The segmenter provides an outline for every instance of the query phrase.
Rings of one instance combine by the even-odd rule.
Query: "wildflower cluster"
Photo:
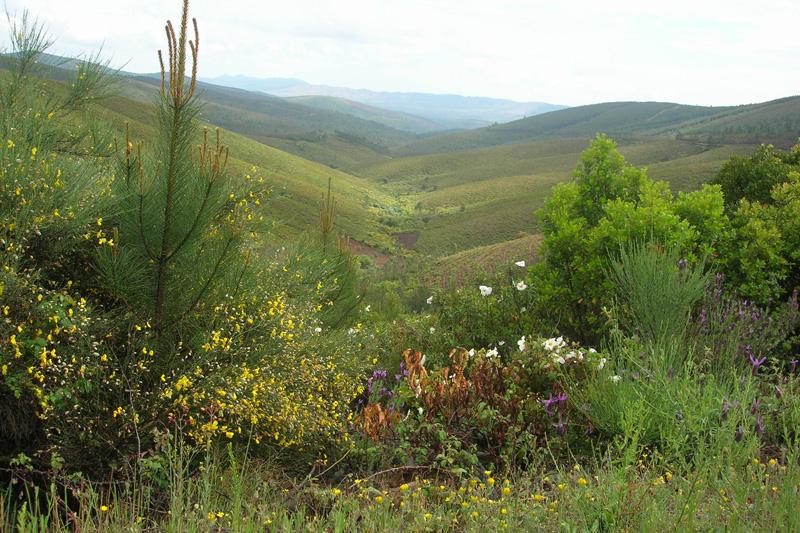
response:
[[[261,279],[270,281],[251,288],[247,295],[231,296],[210,311],[216,319],[214,328],[202,334],[192,360],[201,363],[181,374],[174,370],[166,379],[162,395],[171,403],[173,416],[184,422],[187,434],[199,442],[237,438],[257,444],[271,444],[286,447],[319,449],[334,442],[346,445],[349,439],[348,426],[352,421],[349,404],[364,390],[360,378],[362,370],[350,343],[334,344],[317,335],[324,325],[322,321],[329,295],[322,280],[309,279],[298,270],[293,272],[284,262],[275,262]]]

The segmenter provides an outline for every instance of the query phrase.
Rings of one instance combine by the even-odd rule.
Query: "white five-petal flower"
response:
[[[520,261],[515,262],[515,265],[519,267],[523,267],[523,269],[526,265],[526,263],[524,260],[520,260]]]
[[[483,285],[479,285],[479,289],[482,296],[488,296],[492,294],[492,287]]]
[[[518,291],[522,291],[526,290],[528,286],[526,284],[524,281],[518,281],[520,282],[516,283],[516,287]]]

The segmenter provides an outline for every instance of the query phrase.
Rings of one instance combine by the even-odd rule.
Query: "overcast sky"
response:
[[[800,0],[745,1],[735,0],[629,0],[625,1],[529,0],[333,0],[192,0],[191,13],[198,19],[201,35],[200,76],[239,74],[257,77],[295,77],[314,83],[380,90],[466,94],[571,105],[620,100],[654,100],[707,105],[743,104],[800,94]],[[25,8],[45,22],[56,41],[52,52],[67,55],[96,51],[101,47],[113,64],[137,72],[155,72],[158,67],[156,49],[164,46],[163,23],[179,16],[180,0],[6,0],[6,9],[13,15]]]

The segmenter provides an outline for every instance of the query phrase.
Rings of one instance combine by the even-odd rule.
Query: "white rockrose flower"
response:
[[[520,261],[515,262],[515,265],[519,267],[523,267],[523,269],[526,265],[526,263],[524,260],[520,260]]]
[[[528,286],[526,284],[524,281],[519,281],[521,282],[516,283],[516,288],[518,291],[522,291],[526,290]]]
[[[479,288],[481,295],[485,297],[491,295],[493,290],[491,286],[480,285]]]

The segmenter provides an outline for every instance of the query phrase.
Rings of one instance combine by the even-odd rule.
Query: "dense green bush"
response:
[[[582,155],[581,162],[575,172],[575,181],[554,187],[552,196],[538,214],[545,238],[542,247],[545,259],[531,268],[529,283],[536,295],[536,312],[569,335],[592,340],[598,340],[607,329],[602,308],[610,306],[611,282],[606,274],[609,264],[609,253],[613,258],[628,242],[650,240],[674,248],[688,261],[694,262],[715,251],[727,228],[723,207],[723,198],[719,187],[708,185],[695,192],[680,194],[676,199],[665,182],[654,182],[648,179],[644,169],[636,169],[626,162],[609,138],[599,135]]]
[[[787,153],[776,149],[771,145],[762,145],[749,157],[742,157],[734,156],[722,167],[713,181],[721,186],[725,197],[726,206],[730,209],[735,209],[742,199],[753,202],[770,203],[773,201],[770,193],[775,186],[788,181],[789,173],[800,171],[800,144]]]
[[[625,162],[610,139],[600,135],[583,154],[573,182],[556,186],[551,197],[538,214],[544,236],[543,246],[544,260],[532,268],[529,283],[536,294],[536,313],[570,335],[593,340],[598,339],[608,331],[604,310],[611,305],[611,281],[606,274],[610,263],[628,243],[648,240],[672,249],[690,264],[701,262],[724,273],[730,290],[763,304],[788,298],[800,283],[798,261],[800,207],[799,174],[788,164],[796,159],[797,150],[786,155],[764,147],[750,160],[735,160],[720,173],[719,184],[704,185],[699,190],[674,196],[666,183],[648,180],[644,169],[636,169]],[[728,200],[740,182],[754,179],[766,171],[759,166],[766,160],[780,166],[780,177],[770,181],[772,192],[764,191],[762,181],[751,185],[761,193],[745,196],[733,206]]]

